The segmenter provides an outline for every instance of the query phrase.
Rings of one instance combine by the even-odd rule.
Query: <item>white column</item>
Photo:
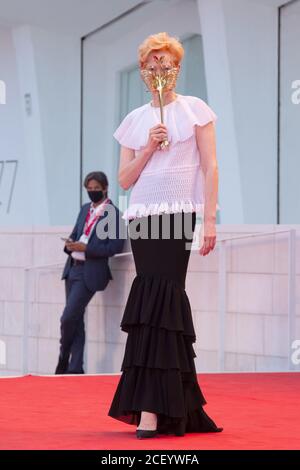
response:
[[[228,56],[225,21],[223,4],[223,0],[197,0],[199,12],[204,52],[204,57],[208,99],[209,103],[218,115],[218,120],[216,125],[217,131],[217,148],[220,179],[219,184],[219,198],[221,209],[221,221],[227,223],[241,223],[244,221],[243,216],[243,204],[240,169],[233,105],[232,101],[230,67]],[[231,190],[229,192],[227,184],[229,181]],[[234,220],[232,216],[234,213]]]
[[[220,171],[220,203],[222,214],[222,223],[276,223],[277,153],[277,9],[275,4],[242,0],[197,0],[203,41],[206,78],[209,102],[218,115],[217,130],[218,159]]]

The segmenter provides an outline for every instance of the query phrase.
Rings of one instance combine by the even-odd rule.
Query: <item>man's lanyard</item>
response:
[[[103,213],[105,204],[109,201],[110,201],[109,198],[106,198],[104,202],[101,205],[101,209],[100,213],[96,214],[91,218],[91,210],[89,209],[86,219],[84,229],[84,234],[88,237],[93,226],[99,218]],[[103,208],[102,206],[103,204]]]

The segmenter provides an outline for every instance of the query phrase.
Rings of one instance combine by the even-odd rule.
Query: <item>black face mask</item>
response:
[[[88,195],[91,201],[95,203],[100,202],[103,198],[104,194],[102,190],[98,190],[96,191],[88,191]]]

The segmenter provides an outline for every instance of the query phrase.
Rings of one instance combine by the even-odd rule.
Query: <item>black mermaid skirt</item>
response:
[[[187,432],[217,432],[222,431],[205,412],[202,406],[207,403],[198,384],[194,361],[195,353],[192,345],[196,340],[190,305],[185,289],[185,281],[196,218],[196,212],[186,213],[181,212],[174,214],[161,214],[138,218],[129,222],[129,234],[136,270],[136,274],[131,287],[120,326],[122,330],[128,333],[121,369],[122,373],[109,410],[108,415],[129,424],[139,425],[142,410],[157,414],[157,433],[183,435]],[[141,236],[136,236],[139,229]]]

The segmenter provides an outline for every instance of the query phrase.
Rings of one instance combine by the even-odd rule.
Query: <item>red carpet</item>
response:
[[[156,450],[193,449],[300,449],[300,375],[296,373],[250,373],[246,374],[201,374],[198,378],[208,403],[204,408],[218,425],[224,427],[223,433],[187,434],[183,437],[161,436],[148,440],[136,440],[134,426],[124,424],[107,416],[107,413],[119,376],[73,376],[4,378],[0,379],[0,449],[152,449]]]

